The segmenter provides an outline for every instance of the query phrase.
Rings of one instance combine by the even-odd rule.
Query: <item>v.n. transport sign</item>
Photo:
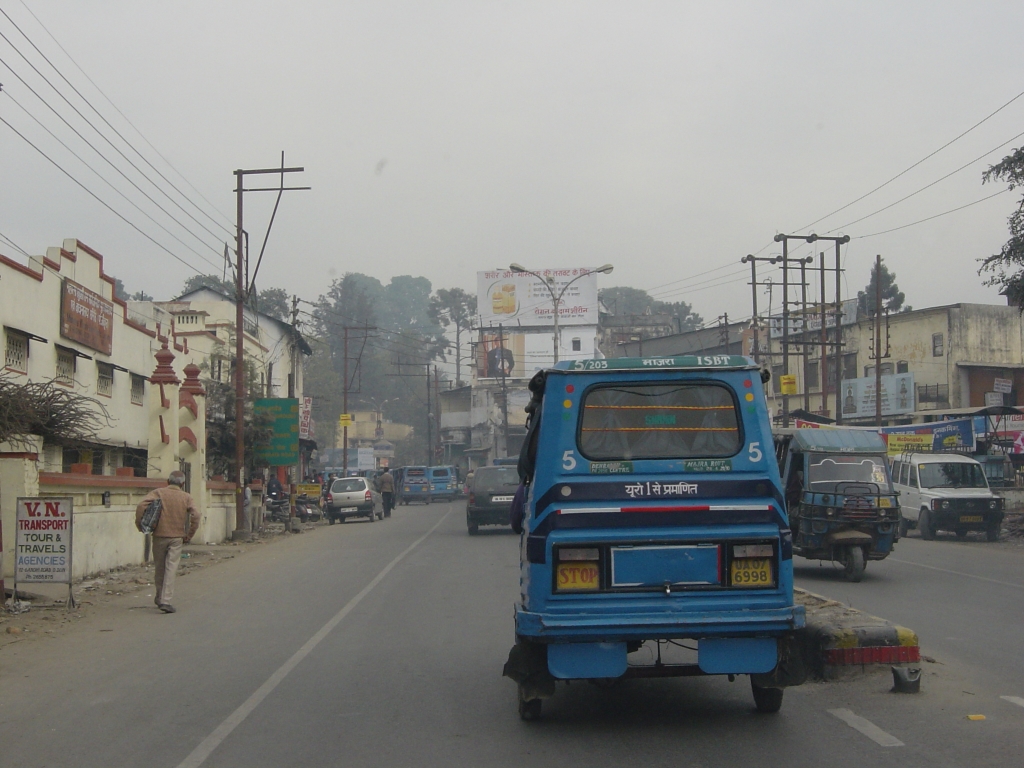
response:
[[[16,513],[15,583],[72,583],[72,543],[73,501],[72,497],[18,497]]]

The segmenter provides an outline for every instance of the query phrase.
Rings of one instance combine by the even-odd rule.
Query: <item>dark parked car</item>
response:
[[[493,466],[476,469],[469,485],[469,492],[467,500],[467,527],[471,535],[478,533],[479,525],[509,525],[509,511],[519,484],[519,476],[516,468],[511,466]]]
[[[371,523],[376,519],[383,519],[382,497],[365,477],[352,477],[335,480],[328,493],[326,514],[331,525],[338,521],[343,521],[349,517],[367,517]]]

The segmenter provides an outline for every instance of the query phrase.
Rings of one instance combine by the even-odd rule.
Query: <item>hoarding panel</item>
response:
[[[537,274],[551,281],[546,283],[531,274],[501,270],[478,272],[478,310],[482,327],[496,326],[500,323],[512,326],[553,326],[553,307],[552,290],[557,298],[560,294],[559,325],[598,325],[597,275],[585,268],[570,269],[537,270]]]

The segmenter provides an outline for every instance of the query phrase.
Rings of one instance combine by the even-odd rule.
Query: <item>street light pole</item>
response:
[[[553,345],[553,360],[556,365],[559,360],[559,306],[562,298],[570,286],[578,280],[588,275],[598,273],[610,274],[613,270],[613,265],[607,264],[593,270],[587,270],[568,282],[556,296],[552,284],[554,279],[547,280],[536,272],[529,270],[517,263],[513,263],[508,267],[512,272],[529,274],[537,278],[545,286],[552,298],[554,334]]]

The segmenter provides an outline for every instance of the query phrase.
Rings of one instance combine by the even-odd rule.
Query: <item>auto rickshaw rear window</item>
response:
[[[742,440],[739,414],[733,392],[725,386],[709,383],[601,385],[586,391],[582,402],[578,441],[581,454],[591,460],[703,458],[734,456],[740,449]]]

